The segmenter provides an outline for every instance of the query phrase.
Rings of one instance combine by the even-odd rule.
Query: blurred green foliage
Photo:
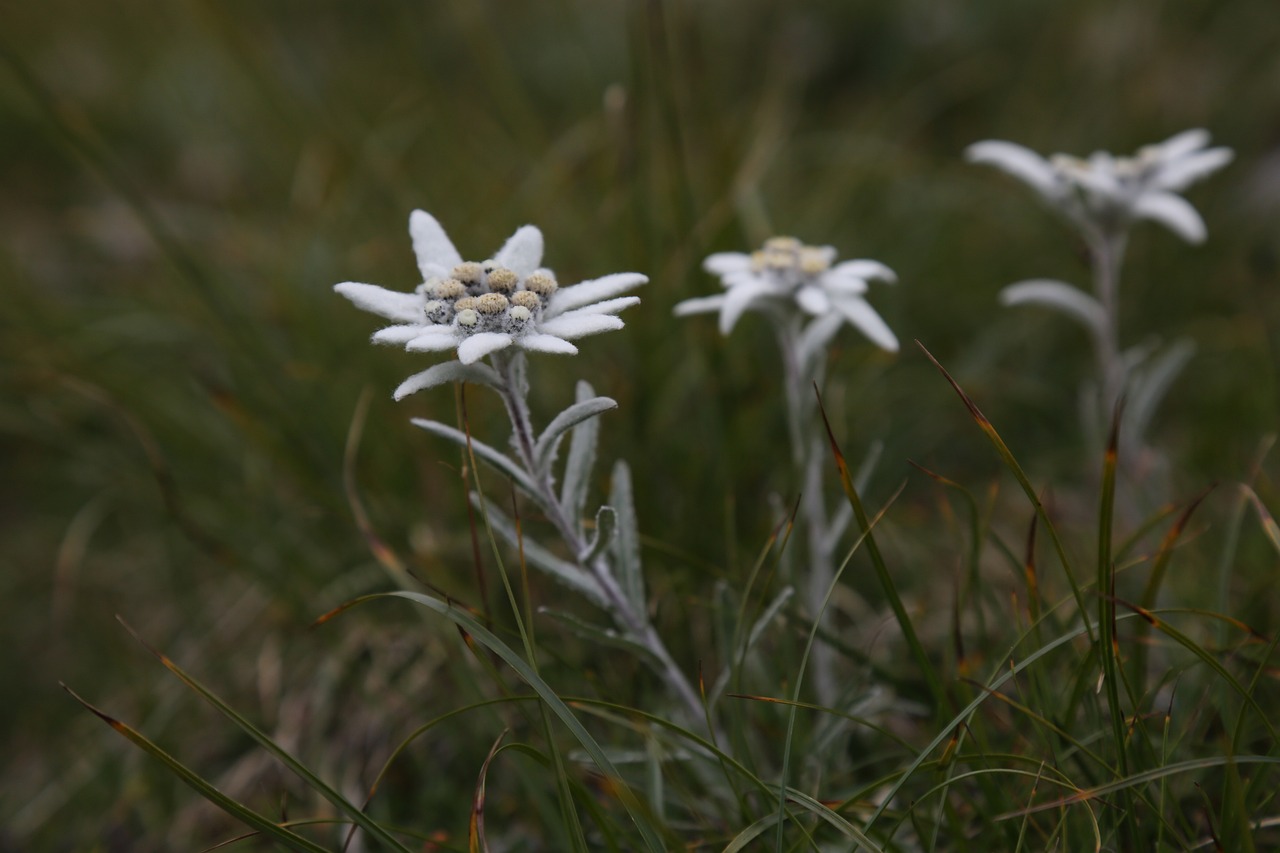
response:
[[[671,644],[693,668],[708,638],[695,635],[713,577],[740,577],[777,516],[768,496],[793,497],[773,344],[759,322],[722,341],[710,319],[673,320],[672,304],[717,287],[698,265],[708,251],[745,248],[776,231],[890,264],[902,282],[871,297],[903,341],[920,338],[979,402],[1039,482],[1052,485],[1069,520],[1088,530],[1098,460],[1086,457],[1075,417],[1075,387],[1090,368],[1085,339],[1057,317],[996,307],[996,290],[1019,277],[1054,276],[1085,285],[1087,270],[1066,229],[1014,182],[960,160],[965,144],[1003,137],[1045,152],[1127,151],[1198,125],[1237,151],[1237,162],[1189,194],[1210,227],[1207,245],[1190,248],[1155,226],[1139,229],[1121,288],[1124,338],[1192,336],[1200,350],[1157,418],[1152,440],[1174,463],[1166,500],[1185,500],[1208,482],[1243,480],[1262,436],[1277,429],[1280,310],[1280,32],[1273,0],[927,2],[493,2],[346,3],[54,0],[0,8],[0,592],[6,604],[3,801],[1,849],[160,849],[170,837],[221,839],[235,832],[63,696],[60,679],[230,785],[255,777],[250,748],[198,707],[112,621],[116,612],[357,790],[410,726],[449,707],[450,685],[467,681],[451,631],[384,608],[306,632],[310,620],[358,592],[387,587],[349,513],[343,482],[344,443],[362,390],[374,395],[355,470],[375,527],[429,582],[471,602],[477,597],[457,453],[407,424],[411,414],[452,420],[455,402],[443,389],[393,405],[389,392],[424,359],[366,344],[375,324],[330,291],[346,278],[408,289],[418,282],[405,226],[412,207],[432,211],[468,257],[482,257],[525,221],[540,225],[562,282],[631,269],[651,276],[625,332],[585,342],[582,358],[535,358],[537,406],[557,412],[581,377],[622,404],[604,419],[602,457],[632,460],[655,600]],[[869,500],[877,506],[907,481],[884,526],[906,589],[923,602],[946,601],[963,535],[940,520],[937,488],[906,465],[908,457],[982,492],[1003,475],[952,393],[912,346],[890,359],[847,332],[831,366],[828,406],[847,454],[886,442]],[[421,826],[465,827],[468,785],[493,733],[465,734],[421,759],[440,790],[397,794]],[[1247,524],[1235,591],[1245,600],[1275,572],[1275,558]],[[469,397],[472,428],[500,445],[502,410],[475,391]],[[1275,627],[1275,599],[1256,598],[1249,617]],[[1017,540],[1030,512],[1018,508],[997,522]],[[1276,508],[1265,465],[1259,491]]]

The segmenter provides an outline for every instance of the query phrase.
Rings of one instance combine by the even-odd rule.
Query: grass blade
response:
[[[95,715],[124,737],[163,763],[176,775],[203,797],[242,823],[294,850],[304,853],[328,853],[325,848],[293,832],[230,798],[152,741],[128,725],[110,716],[85,700],[66,685],[60,683],[64,690],[86,709]]]
[[[939,711],[947,705],[947,696],[935,669],[915,630],[911,620],[897,592],[891,575],[875,540],[868,517],[855,487],[846,461],[838,445],[826,414],[816,382],[814,388],[819,409],[837,467],[841,483],[865,539],[866,548],[883,589],[918,667],[926,681]]]
[[[394,591],[363,596],[349,602],[342,610],[376,599],[401,598],[427,608],[448,619],[507,663],[538,695],[554,715],[560,719],[609,781],[612,789],[619,797],[643,838],[647,849],[659,853],[666,848],[656,831],[643,816],[646,810],[618,772],[600,745],[590,734],[565,703],[519,654],[488,629],[469,613],[430,595],[409,591]]]
[[[990,422],[954,379],[918,339],[916,344],[952,387],[960,398],[979,427],[986,435],[1023,490],[1049,535],[1075,599],[1082,623],[1091,643],[1096,641],[1088,617],[1088,609],[1073,573],[1065,548],[1044,507],[1028,477],[1008,447]]]
[[[386,848],[408,853],[408,849],[396,839],[384,828],[345,798],[248,720],[223,701],[219,697],[170,659],[148,644],[121,618],[116,617],[123,627],[180,680],[231,721],[251,738],[336,807],[350,816],[352,820]]]

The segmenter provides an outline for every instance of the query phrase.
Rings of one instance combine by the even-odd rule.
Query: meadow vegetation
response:
[[[1270,0],[1114,3],[730,2],[291,4],[55,0],[0,10],[0,591],[7,603],[0,850],[272,849],[380,849],[1263,850],[1280,844],[1276,656],[1280,619],[1275,433],[1280,417],[1280,37]],[[578,340],[579,356],[530,353],[527,407],[539,428],[576,400],[603,394],[583,538],[629,479],[643,580],[626,620],[523,559],[494,523],[567,558],[553,511],[418,418],[441,422],[506,451],[511,401],[478,384],[442,384],[393,401],[403,378],[451,357],[367,345],[378,324],[332,291],[348,278],[406,292],[422,282],[405,225],[418,207],[436,216],[468,260],[482,260],[523,224],[537,224],[561,285],[627,270],[648,276],[620,331]],[[1002,288],[1035,277],[1089,285],[1089,244],[1015,180],[963,158],[972,142],[1010,139],[1038,152],[1130,152],[1198,126],[1235,151],[1232,163],[1184,192],[1208,226],[1199,246],[1145,222],[1130,234],[1116,308],[1122,346],[1195,344],[1140,438],[1107,454],[1109,417],[1080,410],[1098,358],[1082,327],[1032,305],[1000,306]],[[714,318],[674,317],[676,304],[720,291],[702,260],[782,234],[889,265],[898,280],[866,297],[902,344],[896,354],[843,327],[821,361],[821,404],[780,367],[774,329],[752,310],[724,337]],[[834,586],[816,632],[802,499],[816,487],[850,522],[829,553]],[[799,463],[788,413],[803,404],[822,465]],[[671,664],[622,636],[650,627]],[[134,738],[120,738],[59,683]],[[699,719],[680,678],[710,705]]]

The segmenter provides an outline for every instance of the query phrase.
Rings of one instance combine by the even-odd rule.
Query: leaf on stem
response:
[[[420,418],[414,418],[410,421],[416,426],[453,442],[465,449],[470,447],[474,454],[498,469],[535,500],[539,498],[539,493],[536,485],[526,472],[511,459],[494,448],[468,435],[464,432],[439,422]]]
[[[399,400],[413,393],[450,382],[466,382],[485,385],[496,388],[501,386],[501,380],[497,372],[487,365],[482,363],[464,364],[458,361],[448,361],[433,366],[408,378],[398,386],[393,395],[395,400]]]
[[[1184,338],[1177,341],[1162,353],[1142,365],[1130,379],[1127,405],[1128,415],[1125,432],[1140,442],[1148,429],[1158,406],[1179,374],[1192,357],[1196,349],[1195,344],[1189,339]]]
[[[1106,312],[1098,300],[1076,287],[1060,281],[1045,279],[1034,279],[1013,284],[1002,289],[999,296],[1000,303],[1005,306],[1033,304],[1050,308],[1075,319],[1096,336],[1104,336],[1106,329]]]
[[[613,468],[610,496],[610,503],[616,518],[616,529],[610,547],[613,558],[613,568],[624,591],[638,613],[646,613],[647,606],[637,518],[631,484],[630,470],[625,461],[619,460]]]
[[[593,397],[576,402],[558,414],[544,430],[535,443],[534,451],[535,463],[539,472],[548,473],[553,463],[561,440],[566,432],[585,421],[617,407],[617,401],[607,397]]]
[[[796,359],[802,371],[809,375],[814,371],[811,362],[826,355],[827,346],[832,338],[844,324],[845,318],[836,311],[826,313],[807,324],[799,337],[796,348]]]
[[[579,561],[584,564],[589,563],[596,558],[612,543],[617,523],[617,515],[612,506],[604,505],[597,510],[595,522],[595,529],[587,545],[586,551]]]
[[[513,548],[522,548],[526,562],[545,572],[586,597],[597,606],[605,608],[606,604],[597,586],[585,572],[571,562],[558,557],[526,536],[522,537],[512,520],[492,502],[472,493],[472,503],[479,509],[482,501],[492,529]]]
[[[564,513],[576,524],[581,525],[591,473],[594,467],[599,429],[599,422],[592,417],[573,426],[568,457],[564,469],[560,500]],[[589,383],[579,381],[576,392],[577,402],[583,402],[592,398],[595,394]]]

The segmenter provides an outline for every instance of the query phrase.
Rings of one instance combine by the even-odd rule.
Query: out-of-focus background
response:
[[[1153,224],[1137,229],[1121,289],[1124,342],[1190,336],[1199,350],[1158,415],[1150,438],[1169,463],[1159,500],[1183,501],[1209,483],[1246,479],[1262,439],[1277,428],[1280,331],[1280,26],[1273,0],[1157,2],[583,2],[289,3],[50,0],[0,9],[0,592],[4,613],[0,850],[197,850],[238,830],[75,703],[58,682],[140,729],[237,796],[279,814],[294,782],[159,666],[116,622],[116,613],[358,799],[391,748],[416,725],[457,705],[470,677],[456,632],[390,604],[370,605],[313,631],[309,622],[353,595],[391,587],[352,518],[348,493],[359,493],[380,536],[432,585],[479,605],[457,450],[411,427],[409,416],[457,417],[448,388],[393,404],[389,392],[428,359],[366,343],[378,323],[331,292],[335,281],[366,281],[406,290],[419,283],[405,225],[415,206],[435,213],[466,257],[484,259],[521,223],[539,224],[561,282],[631,269],[651,276],[623,331],[582,342],[580,358],[535,357],[536,414],[554,414],[583,377],[621,404],[602,420],[602,458],[631,460],[659,624],[691,672],[708,638],[697,633],[713,580],[742,576],[797,484],[790,473],[773,341],[752,317],[722,340],[711,317],[672,319],[674,302],[718,289],[699,259],[783,232],[889,264],[901,278],[869,297],[906,345],[892,358],[845,331],[830,367],[827,406],[849,457],[885,442],[868,499],[877,506],[906,483],[884,526],[894,564],[912,595],[949,587],[962,537],[933,484],[907,466],[911,458],[981,493],[1003,478],[999,462],[912,339],[921,339],[979,402],[1039,483],[1052,487],[1086,543],[1097,462],[1080,436],[1075,391],[1092,366],[1084,334],[1056,315],[997,307],[998,288],[1023,277],[1057,277],[1087,286],[1088,269],[1070,231],[1015,181],[961,159],[969,142],[1000,137],[1046,152],[1130,151],[1195,126],[1237,151],[1233,165],[1187,192],[1210,228],[1206,245],[1190,247]],[[474,717],[410,753],[386,787],[392,813],[453,843],[465,835],[471,780],[497,730]],[[643,674],[568,642],[559,661],[573,690],[652,690]],[[1253,527],[1244,532],[1238,594],[1261,590],[1277,566]],[[501,446],[505,423],[497,403],[475,390],[468,397],[472,430]],[[347,438],[364,394],[368,414],[344,483]],[[561,590],[535,579],[536,597],[550,603]],[[1273,618],[1276,603],[1257,597],[1253,616]],[[518,802],[491,805],[518,822]],[[1265,462],[1258,490],[1274,499]]]

